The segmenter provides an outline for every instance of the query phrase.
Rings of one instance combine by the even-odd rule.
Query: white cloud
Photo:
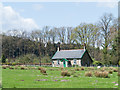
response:
[[[43,5],[39,4],[33,4],[33,9],[39,11],[43,8]]]
[[[1,3],[0,6],[0,10],[2,14],[3,15],[0,15],[1,18],[2,16],[2,21],[1,19],[2,23],[2,30],[5,31],[3,30],[7,31],[6,30],[18,29],[23,30],[23,29],[29,31],[29,30],[38,29],[39,27],[38,26],[32,18],[25,18],[21,16],[20,15],[20,14],[13,10],[14,9],[10,6],[3,6]]]

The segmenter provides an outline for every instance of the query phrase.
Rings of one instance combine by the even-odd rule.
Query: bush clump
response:
[[[84,70],[84,67],[81,67],[81,70]]]
[[[111,70],[110,69],[109,74],[112,74],[114,72]]]
[[[25,67],[20,67],[21,70],[25,70]]]
[[[61,71],[64,70],[63,66],[62,68],[61,66]]]
[[[75,68],[75,71],[80,71],[80,69],[79,68]]]
[[[109,67],[110,70],[114,70],[114,68],[113,67]]]
[[[43,68],[39,71],[44,75],[47,75],[46,71],[47,70]]]
[[[6,66],[2,66],[3,70],[4,69],[8,68]]]
[[[108,78],[109,76],[108,77],[108,72],[104,71],[105,72],[99,72],[97,71],[94,73],[96,77]]]
[[[42,70],[43,68],[42,67],[38,67],[38,70]]]
[[[90,77],[92,77],[92,72],[87,72],[86,71],[85,76]]]
[[[104,72],[105,70],[105,68],[102,68],[101,71]]]
[[[9,67],[9,69],[15,69],[13,67]]]
[[[118,72],[118,70],[114,68],[113,70],[114,72]]]
[[[62,71],[61,74],[61,76],[71,76],[71,74],[67,71]]]

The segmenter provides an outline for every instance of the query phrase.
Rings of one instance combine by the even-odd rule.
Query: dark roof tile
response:
[[[51,58],[54,59],[60,59],[67,58],[71,59],[76,58],[82,58],[83,55],[85,51],[83,50],[85,49],[77,49],[75,50],[63,50],[57,51],[53,57]]]

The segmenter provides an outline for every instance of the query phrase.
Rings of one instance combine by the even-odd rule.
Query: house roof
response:
[[[67,58],[71,59],[78,58],[82,58],[83,55],[85,51],[83,50],[85,49],[76,49],[74,50],[63,50],[57,51],[53,57],[51,58],[54,59],[60,59]]]

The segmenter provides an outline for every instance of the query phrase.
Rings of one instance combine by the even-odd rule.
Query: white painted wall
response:
[[[55,67],[64,67],[63,62],[59,61],[60,64],[58,66],[57,61],[58,60],[53,60],[54,64],[52,62],[52,66]],[[81,65],[81,60],[76,60],[76,65],[82,66]],[[74,65],[74,60],[70,60],[72,65]],[[66,67],[68,67],[68,62],[66,60]]]

